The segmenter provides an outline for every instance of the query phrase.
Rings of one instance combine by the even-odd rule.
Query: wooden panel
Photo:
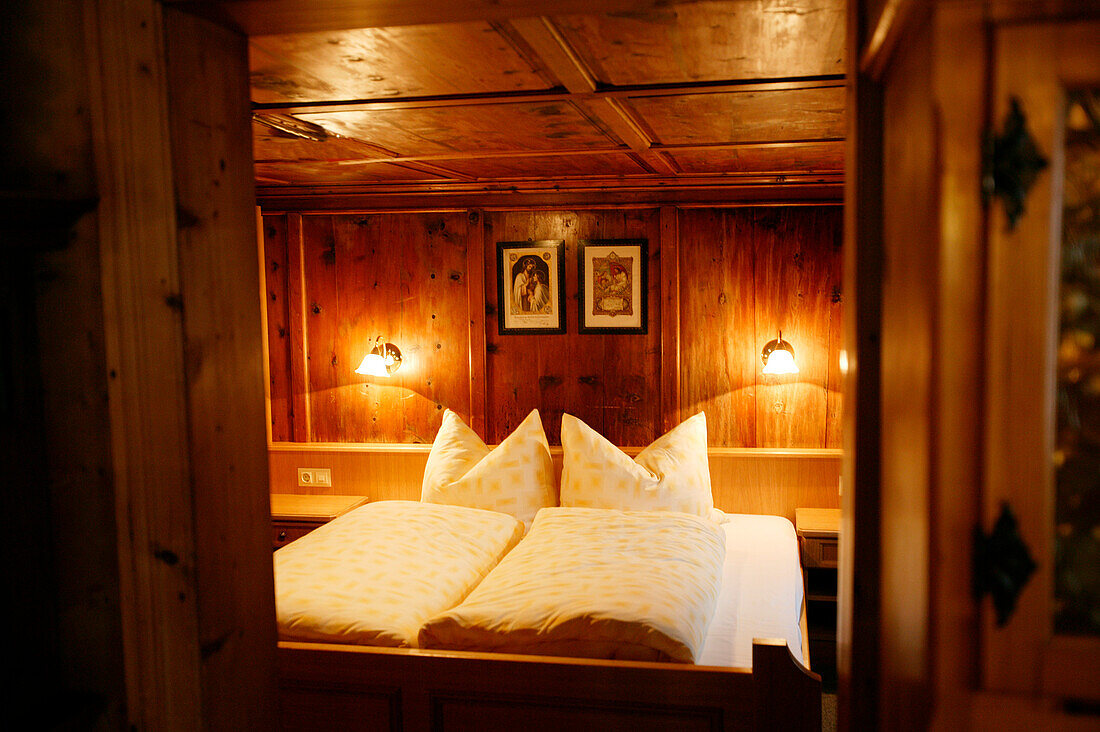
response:
[[[545,89],[551,86],[520,56],[512,45],[487,22],[376,28],[252,37],[250,41],[252,77],[252,99],[256,102],[317,101],[404,96],[429,96],[450,94]]]
[[[464,107],[443,107],[302,114],[297,116],[342,136],[366,140],[395,152],[423,154],[504,150],[547,150],[584,147],[596,149],[613,149],[619,146],[568,102],[545,102],[547,103],[501,104]]]
[[[301,444],[285,443],[268,447],[272,492],[286,494],[364,495],[373,500],[419,500],[423,473],[430,445],[373,444]],[[794,510],[799,507],[835,508],[839,506],[838,485],[841,461],[840,450],[726,448],[710,448],[708,452],[715,505],[728,512],[779,515],[794,521]],[[297,487],[297,468],[327,468],[331,470],[332,486],[322,489]],[[556,474],[560,478],[562,455],[561,447],[551,447]],[[641,447],[624,447],[624,452],[635,457]]]
[[[308,684],[281,683],[279,691],[279,706],[278,729],[287,732],[299,732],[303,730],[362,729],[368,725],[371,730],[401,730],[400,695],[396,689],[384,688],[359,691],[342,691],[335,694]]]
[[[679,211],[673,206],[663,206],[660,210],[660,261],[661,283],[660,297],[661,309],[660,317],[661,331],[661,421],[659,431],[664,434],[681,422],[681,380],[680,256]]]
[[[190,469],[187,482],[194,515],[195,541],[193,559],[181,551],[182,565],[197,578],[198,652],[201,658],[202,718],[209,728],[234,729],[269,728],[274,724],[275,666],[274,592],[270,567],[270,526],[269,515],[261,319],[255,296],[261,291],[256,251],[256,226],[248,124],[246,38],[210,22],[170,10],[165,17],[168,65],[168,92],[176,209],[179,213],[179,309],[183,311],[184,371],[188,407],[186,417]]]
[[[755,413],[756,393],[756,360],[763,343],[756,340],[753,316],[757,301],[754,277],[753,208],[681,211],[680,227],[681,298],[680,305],[682,415],[689,416],[703,410],[707,414],[709,443],[722,446],[755,446],[757,442]]]
[[[655,177],[646,182],[628,178],[511,181],[505,186],[494,187],[481,182],[443,187],[427,184],[412,186],[351,186],[267,187],[259,189],[259,202],[265,211],[423,210],[428,202],[434,208],[565,208],[599,206],[636,207],[640,205],[727,206],[733,201],[741,205],[805,205],[809,203],[838,204],[842,198],[842,176],[818,174],[811,179],[789,177],[777,185],[775,175],[760,176],[688,178]]]
[[[509,18],[548,15],[554,12],[571,13],[635,12],[642,9],[664,5],[667,0],[511,0],[503,3],[499,0],[476,0],[460,3],[442,4],[435,0],[410,0],[396,4],[390,0],[331,0],[322,5],[301,0],[235,0],[218,9],[217,17],[231,17],[249,36],[312,31],[326,31],[336,28],[362,28],[505,19]],[[203,10],[207,3],[197,3],[193,0],[169,0],[170,4],[193,6],[196,11]]]
[[[930,25],[924,24],[919,32],[908,34],[891,61],[884,99],[883,142],[883,208],[887,213],[883,233],[881,373],[882,397],[880,519],[881,535],[879,589],[882,624],[879,645],[879,682],[882,696],[907,724],[902,729],[920,730],[930,725],[931,693],[931,573],[936,560],[930,549],[934,448],[937,414],[932,402],[935,364],[941,357],[951,359],[950,352],[937,353],[933,345],[937,327],[935,307],[939,269],[938,232],[939,212],[935,196],[937,190],[939,113],[934,104],[931,68],[932,44]]]
[[[318,141],[282,134],[265,125],[254,121],[252,125],[253,155],[255,161],[260,162],[291,161],[329,161],[385,157],[384,152],[379,147],[349,138],[329,137],[322,141]]]
[[[118,558],[127,701],[127,723],[142,729],[203,727],[201,664],[197,622],[198,598],[194,568],[195,532],[188,435],[175,192],[169,131],[160,3],[106,1],[87,7],[88,65],[99,202],[96,217],[99,228],[114,494],[118,524]]]
[[[303,221],[303,266],[288,268],[293,290],[296,270],[302,269],[305,287],[289,298],[291,430],[297,441],[431,442],[444,405],[458,412],[492,443],[505,438],[531,409],[539,408],[549,440],[558,443],[561,412],[570,411],[617,444],[646,444],[690,414],[706,410],[712,446],[820,447],[838,442],[839,396],[836,392],[838,341],[839,208],[798,207],[777,209],[668,210],[664,226],[657,209],[498,212],[488,215],[479,254],[465,248],[471,225],[464,214],[290,215],[291,240],[296,219]],[[496,312],[496,241],[565,239],[567,262],[575,262],[576,241],[591,238],[643,238],[650,242],[648,335],[576,334],[577,269],[566,266],[567,334],[499,336]],[[779,310],[808,334],[794,344],[804,371],[798,381],[760,386],[758,352],[778,327]],[[406,363],[390,383],[351,374],[380,332],[404,350]],[[661,247],[666,238],[683,251],[671,261],[675,284],[662,274]],[[760,402],[761,388],[778,392],[799,417],[767,412],[777,399]],[[679,333],[671,342],[660,308],[684,308],[674,324]],[[483,348],[470,334],[472,311],[482,318]],[[754,215],[779,230],[757,240]],[[485,360],[482,392],[470,378],[481,357]],[[463,272],[477,260],[481,281],[466,282]],[[668,389],[678,379],[683,381],[683,401]],[[776,295],[758,295],[761,281]],[[682,215],[682,232],[669,222]],[[307,323],[297,335],[294,324],[303,318]]]
[[[306,324],[305,277],[303,216],[299,214],[289,214],[287,224],[287,282],[290,343],[289,347],[290,373],[290,420],[294,441],[308,441],[310,437],[309,364],[306,356],[306,343],[307,335]]]
[[[757,371],[756,413],[757,425],[755,445],[761,447],[824,447],[827,416],[827,368],[837,349],[830,347],[833,290],[839,288],[837,259],[840,255],[837,236],[841,211],[835,208],[756,209],[754,219],[756,262],[754,277],[756,286],[754,360]],[[789,376],[763,376],[759,353],[764,344],[775,338],[778,330],[793,347],[800,373]]]
[[[829,332],[828,339],[826,373],[824,387],[826,391],[826,409],[823,446],[827,448],[841,448],[843,444],[842,435],[843,397],[843,378],[847,355],[844,351],[844,299],[842,290],[843,276],[842,248],[843,244],[842,209],[822,210],[825,220],[821,229],[815,233],[821,236],[821,252],[831,246],[832,253],[826,266]]]
[[[466,263],[470,390],[470,418],[467,424],[480,436],[486,435],[486,403],[488,391],[486,347],[486,314],[483,302],[485,287],[485,269],[484,212],[475,210],[468,212],[467,250]]]
[[[289,291],[288,286],[287,215],[269,215],[263,217],[265,302],[267,313],[267,339],[269,359],[269,373],[268,390],[271,418],[271,441],[288,441],[293,439],[291,391],[291,355]]]
[[[844,142],[830,142],[826,143],[811,143],[794,146],[772,146],[681,150],[674,149],[663,151],[667,155],[671,156],[681,170],[686,174],[748,172],[803,173],[843,171]]]
[[[1008,225],[1003,204],[993,205],[988,225],[985,352],[998,358],[987,357],[984,366],[984,448],[981,525],[990,532],[1005,503],[1019,520],[1019,531],[1038,567],[1020,594],[1014,612],[1004,625],[995,624],[992,602],[981,601],[981,685],[988,690],[1036,697],[1048,690],[1066,694],[1085,686],[1084,698],[1094,705],[1100,694],[1097,678],[1060,689],[1049,687],[1057,678],[1043,678],[1042,669],[1057,659],[1058,648],[1054,610],[1058,601],[1053,592],[1056,561],[1055,475],[1051,456],[1058,428],[1054,406],[1058,400],[1056,375],[1068,362],[1056,357],[1059,346],[1058,314],[1061,307],[1059,273],[1064,261],[1061,220],[1079,188],[1066,180],[1065,116],[1067,88],[1100,89],[1100,21],[1030,25],[1007,25],[996,32],[993,48],[994,105],[991,113],[1000,129],[1013,102],[1018,102],[1039,150],[1051,163],[1028,192],[1025,210],[1013,229]],[[1059,506],[1075,499],[1059,496]],[[1092,419],[1081,415],[1083,425]]]
[[[347,165],[326,161],[295,161],[291,162],[259,162],[255,164],[256,178],[258,182],[279,185],[308,185],[323,182],[327,184],[420,181],[439,181],[447,177],[439,173],[420,170],[409,166],[390,163],[367,163],[356,161]]]
[[[738,93],[695,94],[661,97],[632,97],[628,103],[648,125],[655,140],[663,144],[690,144],[731,142],[836,139],[844,137],[844,88],[838,87]]]
[[[489,356],[488,440],[498,441],[508,435],[531,409],[538,407],[550,444],[559,443],[561,413],[567,410],[618,444],[651,442],[657,435],[660,407],[660,336],[657,292],[660,282],[657,262],[660,240],[659,218],[655,209],[621,211],[504,212],[488,215],[486,235],[486,302],[494,309],[486,324]],[[582,335],[577,333],[577,295],[576,244],[580,239],[645,238],[649,243],[649,329],[646,335]],[[566,246],[567,333],[558,335],[499,335],[495,308],[497,283],[495,242],[564,238]]]
[[[649,172],[634,158],[625,154],[588,154],[530,157],[484,157],[461,159],[437,159],[432,161],[437,165],[476,178],[552,178],[577,176],[637,175]]]
[[[689,3],[647,12],[555,17],[556,22],[569,42],[595,70],[601,82],[615,85],[842,74],[845,70],[845,5],[843,0],[813,0],[796,5],[780,0],[750,0],[746,2],[709,2]]]
[[[309,375],[310,439],[318,441],[379,441],[418,442],[431,441],[446,405],[468,418],[470,406],[466,268],[466,214],[435,214],[304,216],[306,330],[305,339]],[[403,365],[392,379],[374,379],[353,373],[378,334],[399,347],[404,355]]]

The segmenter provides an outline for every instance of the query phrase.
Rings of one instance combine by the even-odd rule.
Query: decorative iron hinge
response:
[[[995,196],[1002,201],[1011,231],[1024,211],[1024,202],[1029,191],[1036,181],[1040,172],[1047,167],[1048,161],[1040,152],[1035,140],[1027,129],[1026,119],[1016,98],[1012,98],[1010,109],[1005,119],[1002,132],[998,136],[992,129],[986,132],[983,147],[983,199],[987,205]]]
[[[992,599],[998,627],[1005,626],[1014,611],[1019,595],[1037,567],[1019,532],[1017,521],[1006,501],[991,533],[986,535],[980,526],[975,527],[973,580],[975,597],[980,601],[988,592]]]

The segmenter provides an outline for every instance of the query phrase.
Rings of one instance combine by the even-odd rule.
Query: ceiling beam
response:
[[[368,158],[340,159],[274,159],[258,158],[255,162],[262,163],[324,162],[343,165],[420,162],[496,158],[525,158],[619,154],[633,152],[625,147],[603,148],[584,147],[580,148],[545,150],[513,150],[454,152],[407,156],[386,154]],[[772,141],[754,141],[661,145],[654,145],[648,149],[649,153],[668,153],[713,150],[755,148],[777,148],[792,149],[830,143],[843,143],[845,138],[831,137],[827,138]],[[658,168],[663,169],[668,166],[659,163]],[[652,158],[644,157],[648,161]]]
[[[530,46],[545,66],[571,94],[584,94],[596,91],[598,84],[594,74],[565,39],[550,19],[545,17],[515,18],[509,24],[519,36],[523,40]]]
[[[594,14],[648,11],[693,1],[689,0],[465,0],[461,2],[434,0],[161,0],[192,13],[233,25],[249,35],[263,35],[460,22],[491,21],[559,14]]]
[[[294,114],[466,106],[518,103],[535,103],[654,97],[675,95],[753,93],[826,88],[844,88],[844,76],[828,76],[796,77],[772,80],[727,80],[712,82],[617,87],[577,93],[556,89],[537,91],[462,94],[403,98],[383,98],[322,102],[254,103],[253,110],[275,113]]]
[[[789,181],[779,185],[775,180],[713,180],[708,184],[680,185],[678,180],[655,177],[645,181],[630,181],[623,185],[607,180],[579,186],[577,181],[539,181],[537,185],[509,181],[494,185],[443,184],[396,187],[384,186],[317,186],[257,187],[258,202],[265,213],[285,211],[314,212],[339,211],[343,212],[368,211],[374,212],[476,207],[492,210],[530,209],[543,207],[582,206],[586,208],[637,208],[665,204],[687,207],[695,206],[840,205],[844,194],[840,176],[820,176],[810,180]]]

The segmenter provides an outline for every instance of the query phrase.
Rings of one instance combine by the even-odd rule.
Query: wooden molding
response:
[[[653,145],[653,141],[622,101],[611,98],[605,98],[601,104],[593,104],[585,107],[594,111],[598,117],[608,125],[616,135],[633,150],[641,152],[649,150]]]
[[[524,210],[581,206],[587,208],[639,207],[656,204],[727,206],[748,205],[806,205],[839,204],[842,200],[843,176],[838,174],[799,178],[785,175],[681,179],[653,178],[645,180],[525,181],[480,186],[425,184],[379,187],[347,186],[260,188],[258,198],[265,213],[284,212],[329,212],[423,210],[427,208],[478,208],[488,210]]]
[[[704,94],[729,94],[836,88],[845,86],[845,77],[840,75],[823,75],[808,77],[792,77],[765,81],[751,80],[723,80],[710,82],[670,83],[599,88],[591,91],[577,91],[554,89],[539,91],[487,92],[399,98],[376,98],[315,102],[281,102],[253,103],[253,110],[275,113],[299,114],[389,110],[508,104],[563,102],[594,102],[606,99],[622,99]]]
[[[662,431],[667,432],[681,421],[680,363],[679,222],[679,211],[673,206],[663,206],[660,211],[660,224],[661,238],[660,242],[661,302],[661,335]]]
[[[288,302],[290,339],[293,349],[290,359],[290,385],[292,416],[291,423],[293,437],[299,441],[309,440],[311,435],[310,403],[308,397],[309,386],[308,361],[305,356],[308,351],[306,322],[307,308],[305,286],[303,227],[301,214],[292,213],[287,216],[287,296]]]
[[[249,35],[265,35],[327,31],[331,30],[496,20],[546,15],[589,14],[620,12],[634,12],[667,7],[670,3],[666,0],[507,0],[475,0],[468,2],[439,3],[434,0],[408,0],[396,3],[389,0],[326,0],[320,2],[298,0],[165,0],[165,4],[178,6],[190,12],[234,25]]]
[[[427,444],[276,443],[268,446],[272,493],[321,493],[337,495],[369,495],[372,500],[419,500],[424,468],[431,446]],[[715,505],[728,512],[780,515],[794,522],[794,509],[801,507],[835,508],[839,506],[838,485],[842,452],[836,449],[709,448],[708,452]],[[297,467],[328,468],[332,471],[332,486],[323,491],[297,487]],[[560,477],[563,454],[562,447],[550,447],[556,473]],[[637,456],[642,447],[623,447],[626,455]]]
[[[535,52],[548,69],[570,93],[588,93],[597,90],[597,82],[593,74],[563,37],[550,18],[542,17],[513,18],[509,23],[518,34]]]
[[[888,63],[899,40],[910,24],[913,8],[919,4],[916,0],[885,0],[882,10],[873,27],[869,38],[860,55],[859,70],[874,79],[880,79]]]
[[[483,211],[473,210],[468,213],[467,256],[467,269],[466,274],[469,329],[469,351],[471,428],[480,436],[486,435],[487,405],[487,368],[485,343],[486,337],[485,266],[486,252],[484,230],[485,224]]]

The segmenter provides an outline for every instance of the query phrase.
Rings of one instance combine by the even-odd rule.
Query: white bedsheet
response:
[[[718,605],[696,664],[703,665],[748,668],[752,666],[752,642],[754,638],[784,638],[796,658],[802,661],[802,643],[800,623],[803,591],[797,536],[790,520],[777,516],[728,514],[729,521],[723,525],[726,552]]]

